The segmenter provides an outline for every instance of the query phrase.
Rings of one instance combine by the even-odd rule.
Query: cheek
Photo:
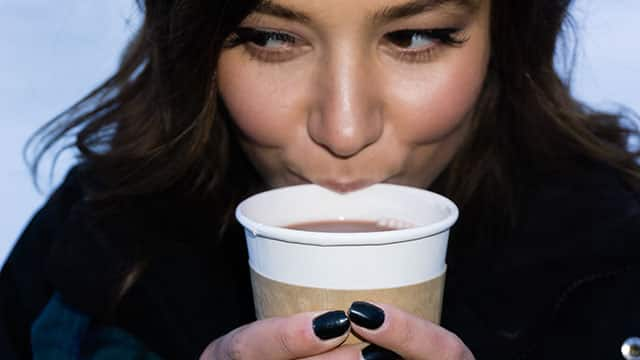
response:
[[[295,127],[292,120],[297,118],[296,113],[296,94],[290,90],[296,87],[291,85],[295,78],[280,76],[272,71],[260,71],[259,67],[246,65],[237,63],[237,58],[230,56],[228,60],[223,56],[220,60],[218,68],[218,83],[219,91],[232,119],[241,132],[250,142],[264,146],[278,146],[287,142],[293,134]]]
[[[403,129],[407,130],[405,135],[411,138],[414,142],[423,143],[437,142],[459,127],[469,116],[473,109],[482,87],[482,78],[475,79],[475,76],[465,76],[465,74],[448,73],[438,77],[430,76],[423,81],[398,90],[394,97],[399,99],[397,108],[399,113],[393,118],[397,118]]]
[[[481,92],[486,72],[486,62],[483,56],[475,56],[482,61],[467,61],[464,56],[458,57],[459,61],[445,62],[441,65],[422,72],[416,71],[410,79],[406,76],[390,83],[395,85],[389,88],[389,97],[394,99],[394,114],[393,118],[398,119],[398,131],[403,134],[403,138],[414,143],[433,143],[442,140],[466,121],[475,107],[478,98]]]

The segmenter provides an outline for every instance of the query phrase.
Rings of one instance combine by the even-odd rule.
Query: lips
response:
[[[376,183],[376,181],[366,180],[345,181],[331,180],[322,180],[315,183],[321,186],[332,190],[336,192],[343,193],[354,191],[365,188]]]
[[[313,183],[339,193],[345,193],[365,188],[381,181],[362,179],[355,180],[349,179],[342,180],[334,179],[314,179],[303,176],[295,172],[290,172],[293,177],[293,184],[309,183]]]

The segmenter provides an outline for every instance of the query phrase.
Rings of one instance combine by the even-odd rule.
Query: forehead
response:
[[[473,13],[485,2],[490,0],[265,0],[258,5],[255,12],[259,14],[270,15],[303,23],[313,22],[317,18],[328,16],[342,15],[342,17],[365,16],[375,23],[382,23],[419,14],[438,11],[448,12]]]

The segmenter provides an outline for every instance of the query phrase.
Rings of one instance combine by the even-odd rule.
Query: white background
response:
[[[67,156],[61,159],[50,182],[47,176],[42,177],[44,186],[42,194],[36,191],[22,158],[22,148],[30,134],[45,122],[78,100],[108,76],[116,67],[121,49],[137,27],[139,16],[133,0],[61,0],[0,0],[0,264],[31,216],[61,179],[74,158]],[[640,114],[640,47],[637,15],[640,14],[640,0],[577,0],[573,11],[578,27],[579,44],[577,70],[573,76],[574,90],[577,97],[599,108],[615,108],[616,104],[625,104]]]

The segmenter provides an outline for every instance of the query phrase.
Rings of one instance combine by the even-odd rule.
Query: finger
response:
[[[387,349],[381,347],[375,344],[371,344],[361,350],[361,359],[368,360],[402,360],[399,354]]]
[[[395,352],[405,359],[429,359],[433,358],[470,360],[474,358],[470,351],[456,335],[428,321],[408,313],[388,304],[374,304],[363,302],[354,302],[349,310],[349,317],[352,323],[352,329],[365,340]]]
[[[305,358],[299,360],[361,360],[361,355],[363,348],[367,347],[370,344],[364,343],[357,344],[343,345],[331,351]]]
[[[249,324],[235,330],[216,342],[212,353],[215,360],[248,359],[282,360],[296,359],[326,352],[338,346],[346,339],[350,325],[346,314],[342,311],[332,311],[325,313],[303,313],[288,317],[266,319]]]

